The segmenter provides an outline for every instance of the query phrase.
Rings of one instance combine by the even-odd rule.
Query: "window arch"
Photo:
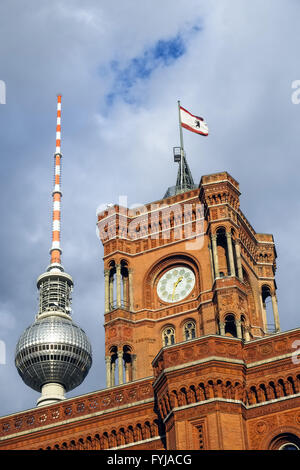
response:
[[[288,442],[288,443],[283,444],[278,450],[300,450],[298,446],[296,444]]]
[[[187,341],[195,338],[196,336],[196,325],[195,321],[191,320],[189,320],[184,324],[183,331],[183,336],[185,341]]]
[[[169,346],[175,344],[175,329],[171,326],[169,326],[165,328],[162,333],[163,346]]]

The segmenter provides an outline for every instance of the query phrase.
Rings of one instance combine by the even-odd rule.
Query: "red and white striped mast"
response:
[[[61,209],[61,199],[62,195],[61,188],[61,160],[62,156],[61,151],[61,95],[57,95],[57,112],[56,135],[56,148],[54,156],[55,161],[54,172],[54,187],[52,195],[53,197],[52,226],[52,243],[50,251],[51,257],[51,263],[49,267],[49,271],[50,270],[57,268],[63,271],[63,267],[61,265],[61,254],[62,252],[60,244],[60,231]]]

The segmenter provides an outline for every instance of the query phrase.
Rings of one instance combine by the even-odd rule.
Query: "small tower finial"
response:
[[[56,150],[54,156],[55,161],[54,180],[54,187],[52,195],[53,196],[52,229],[52,243],[50,251],[51,259],[50,270],[57,268],[63,270],[61,263],[61,255],[62,251],[60,245],[60,231],[61,209],[61,199],[62,195],[60,181],[61,183],[61,160],[62,156],[61,151],[61,96],[59,93],[57,96],[57,113],[56,136]]]

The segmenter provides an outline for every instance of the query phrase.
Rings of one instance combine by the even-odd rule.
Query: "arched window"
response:
[[[237,331],[236,326],[235,319],[234,315],[230,314],[225,317],[225,334],[226,336],[237,337]]]
[[[217,237],[217,249],[219,268],[219,272],[222,272],[222,277],[227,276],[229,275],[230,271],[229,265],[228,250],[227,243],[226,232],[224,228],[219,228],[216,233]]]
[[[130,307],[130,271],[127,260],[121,260],[121,264],[116,264],[115,260],[111,260],[109,264],[107,277],[105,282],[107,282],[105,289],[106,294],[106,298],[107,308],[109,312],[117,308],[120,308],[128,310]]]
[[[134,380],[133,365],[135,355],[134,357],[132,354],[131,347],[127,345],[126,345],[124,346],[123,347],[123,353],[124,369],[124,373],[125,381],[126,383],[131,381]]]
[[[273,312],[272,304],[271,299],[271,290],[269,286],[265,284],[262,288],[261,292],[264,312],[265,314],[265,319],[267,324],[266,327],[268,332],[275,332],[275,328]]]
[[[129,307],[129,276],[128,265],[127,261],[123,260],[121,262],[121,273],[122,285],[121,300],[121,304],[123,308],[128,309]]]
[[[175,343],[175,331],[173,327],[169,326],[163,330],[162,336],[163,342],[163,346],[167,346],[172,345]]]
[[[294,434],[290,433],[284,433],[279,435],[274,438],[273,439],[269,447],[270,450],[300,450],[300,438]]]
[[[115,284],[116,266],[115,261],[112,260],[110,263],[109,268],[109,309],[110,311],[114,309],[115,307]]]
[[[185,323],[184,328],[184,339],[187,341],[195,338],[196,336],[196,326],[194,321],[189,321]]]
[[[113,386],[118,383],[117,367],[118,353],[117,355],[118,350],[117,346],[112,346],[110,349],[110,363],[109,365],[110,369],[110,373],[111,377],[110,382],[111,382],[109,386]]]

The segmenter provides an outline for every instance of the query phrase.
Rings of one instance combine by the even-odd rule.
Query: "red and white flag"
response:
[[[207,136],[209,132],[208,127],[206,123],[202,117],[196,116],[191,114],[191,113],[181,106],[180,107],[180,112],[181,126],[191,131],[201,135]]]

